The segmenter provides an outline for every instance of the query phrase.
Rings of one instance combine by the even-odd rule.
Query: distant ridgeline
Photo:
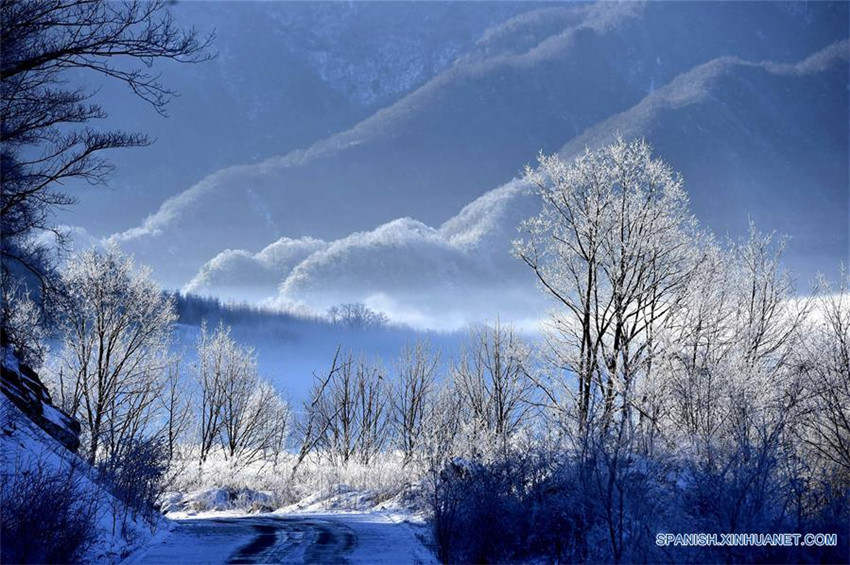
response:
[[[167,294],[173,297],[178,315],[179,322],[188,325],[199,325],[205,320],[210,324],[216,324],[220,321],[228,325],[244,324],[249,325],[258,325],[272,323],[305,321],[304,317],[285,312],[265,308],[245,303],[223,303],[220,298],[175,292]]]
[[[211,325],[215,325],[222,321],[225,325],[254,327],[261,326],[275,326],[291,330],[295,328],[313,327],[358,329],[365,330],[380,330],[389,326],[390,322],[385,313],[370,309],[362,303],[341,303],[330,308],[325,316],[306,312],[293,312],[242,302],[223,301],[218,297],[179,292],[166,292],[174,301],[179,323],[199,327],[204,320]]]

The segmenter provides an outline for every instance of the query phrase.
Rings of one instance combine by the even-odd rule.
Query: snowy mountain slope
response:
[[[419,88],[355,126],[304,149],[250,165],[221,169],[165,203],[140,225],[115,236],[125,247],[153,266],[166,284],[184,284],[207,259],[226,249],[257,250],[282,236],[333,239],[407,215],[435,226],[487,188],[511,178],[539,150],[554,151],[589,127],[637,104],[646,94],[681,73],[719,56],[736,55],[749,60],[770,59],[784,61],[799,59],[845,35],[846,5],[814,5],[797,14],[787,6],[769,4],[687,5],[674,4],[620,5],[605,3],[598,5],[549,6],[520,15],[485,32],[479,42]]]
[[[665,159],[683,173],[694,211],[715,233],[736,237],[744,233],[750,218],[761,229],[790,236],[787,260],[805,282],[818,270],[831,272],[850,249],[850,180],[847,175],[850,141],[846,124],[850,122],[847,86],[850,82],[850,41],[841,40],[796,64],[754,63],[735,58],[721,58],[682,75],[626,112],[610,118],[564,146],[560,154],[569,159],[588,147],[595,148],[610,142],[617,133],[627,137],[645,136]]]
[[[175,2],[171,8],[178,25],[197,28],[202,34],[215,31],[214,51],[217,57],[200,65],[161,64],[162,82],[180,94],[169,104],[167,120],[159,116],[146,104],[128,96],[124,85],[91,83],[109,114],[109,126],[148,133],[157,142],[148,148],[109,155],[116,165],[108,191],[70,184],[81,200],[61,221],[84,226],[98,238],[136,224],[167,199],[221,168],[256,162],[308,146],[336,132],[348,129],[380,108],[393,103],[451,65],[457,56],[471,48],[484,30],[516,13],[534,8],[529,4],[503,3],[485,8],[471,3],[404,4],[351,2]],[[97,79],[85,73],[78,78],[85,85]]]
[[[567,160],[586,148],[610,142],[618,132],[626,136],[646,136],[656,147],[656,152],[684,174],[694,210],[706,224],[720,234],[741,234],[750,216],[764,229],[777,229],[792,236],[789,259],[804,278],[812,274],[807,259],[824,269],[832,267],[828,260],[847,248],[848,210],[824,205],[848,191],[846,172],[847,157],[846,106],[842,106],[839,85],[848,83],[847,41],[834,44],[795,64],[754,63],[735,58],[720,58],[693,69],[654,91],[633,107],[592,128],[560,150]],[[320,310],[338,301],[364,301],[401,321],[431,327],[453,326],[445,313],[450,311],[460,318],[477,316],[521,319],[542,308],[526,269],[508,253],[520,221],[536,212],[538,204],[517,180],[482,195],[436,229],[411,218],[395,220],[370,231],[355,233],[332,243],[297,262],[279,261],[276,282],[270,278],[258,291],[272,297],[280,283],[280,302],[303,302]],[[202,277],[219,282],[204,287],[206,292],[225,295],[237,291],[239,277],[257,267],[229,265],[217,260],[205,265]],[[819,214],[804,231],[793,222],[802,214]],[[817,140],[830,140],[830,147],[820,147]]]

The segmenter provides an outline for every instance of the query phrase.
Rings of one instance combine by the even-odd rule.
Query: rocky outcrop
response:
[[[2,363],[0,363],[0,390],[25,414],[37,425],[72,452],[76,452],[80,444],[79,438],[81,427],[78,421],[53,405],[50,395],[36,373],[27,365],[20,363],[11,347],[6,346],[2,347]]]

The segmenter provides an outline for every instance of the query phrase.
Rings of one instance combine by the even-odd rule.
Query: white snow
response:
[[[405,563],[436,564],[437,560],[422,542],[423,536],[419,526],[394,519],[390,514],[379,512],[323,513],[292,513],[278,512],[252,516],[229,514],[180,520],[169,534],[162,536],[124,561],[124,565],[163,564],[217,564],[231,561],[264,563],[279,562],[338,562],[400,565]]]
[[[78,471],[81,488],[97,498],[97,518],[98,540],[87,556],[88,561],[94,563],[113,563],[131,551],[147,542],[153,535],[151,528],[140,519],[128,522],[128,531],[113,531],[113,511],[122,512],[123,506],[96,482],[93,472],[86,462],[69,451],[36,425],[4,395],[0,393],[0,410],[2,425],[0,436],[0,472],[5,476],[11,476],[39,465],[61,472],[69,470],[72,466]],[[168,521],[164,519],[157,525],[157,529],[168,528]],[[45,416],[61,417],[59,413],[51,414],[46,409]]]
[[[243,505],[233,504],[234,489],[206,488],[186,494],[176,493],[166,496],[165,507],[180,508],[167,512],[175,527],[169,534],[160,536],[125,561],[126,565],[189,563],[201,564],[234,562],[333,562],[393,564],[438,562],[427,546],[430,535],[422,506],[421,485],[410,485],[390,499],[376,491],[356,489],[344,484],[322,488],[297,502],[268,513],[252,513]],[[246,497],[263,494],[244,488]]]

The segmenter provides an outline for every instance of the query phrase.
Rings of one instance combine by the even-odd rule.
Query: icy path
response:
[[[382,514],[357,513],[353,514],[275,514],[246,517],[206,518],[179,520],[175,528],[167,536],[135,554],[125,561],[125,565],[164,564],[316,563],[425,564],[437,563],[435,559],[416,537],[408,524],[394,522]]]

